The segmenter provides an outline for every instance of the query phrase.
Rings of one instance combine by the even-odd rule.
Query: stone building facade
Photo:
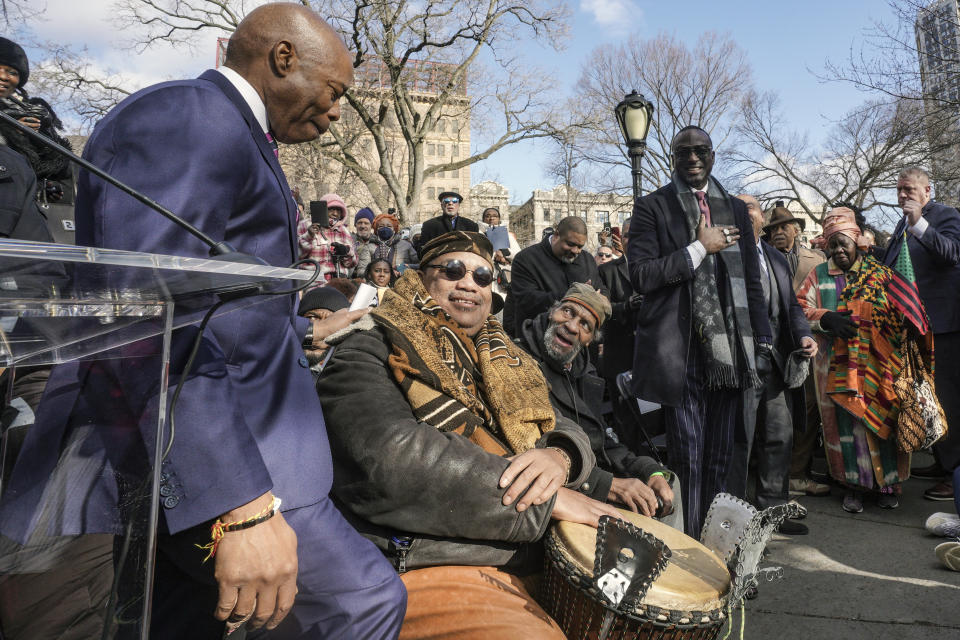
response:
[[[542,237],[544,229],[555,226],[563,218],[570,216],[578,216],[585,220],[588,229],[586,249],[594,253],[598,246],[597,236],[608,223],[611,227],[620,227],[632,214],[633,200],[631,196],[625,195],[582,192],[564,185],[560,185],[551,190],[534,190],[530,198],[517,208],[512,217],[510,226],[521,246],[525,247],[539,241]]]

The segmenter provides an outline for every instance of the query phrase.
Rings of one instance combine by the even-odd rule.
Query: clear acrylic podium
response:
[[[147,638],[159,507],[161,466],[150,452],[163,451],[169,437],[166,412],[167,378],[172,331],[198,322],[217,300],[230,299],[215,314],[228,314],[271,298],[253,294],[290,292],[310,278],[311,272],[252,264],[0,239],[0,345],[1,397],[0,483],[0,628],[8,639],[23,624],[52,633],[65,614],[99,638]],[[88,455],[100,438],[111,437],[94,429],[74,429],[65,441],[39,443],[59,451],[59,460],[50,473],[30,467],[31,459],[14,459],[25,439],[36,449],[39,431],[30,439],[33,410],[19,393],[32,380],[44,380],[51,367],[86,361],[136,357],[157,365],[155,373],[160,396],[159,408],[142,433],[141,458],[106,467]],[[81,512],[89,493],[104,488],[115,497],[116,514],[108,531],[89,530],[81,517],[76,524],[65,514]]]

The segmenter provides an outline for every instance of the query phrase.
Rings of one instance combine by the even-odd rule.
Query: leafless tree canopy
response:
[[[84,52],[75,52],[60,45],[50,45],[46,48],[48,56],[31,72],[32,93],[46,97],[57,105],[62,110],[64,106],[79,117],[85,128],[90,128],[119,102],[134,90],[127,80],[117,75],[94,70]]]
[[[482,160],[509,144],[556,134],[555,115],[546,99],[547,82],[522,65],[509,46],[519,36],[551,43],[561,41],[566,33],[567,10],[562,4],[526,0],[428,0],[424,1],[352,0],[324,0],[317,8],[322,15],[328,15],[354,51],[357,85],[345,96],[362,132],[373,136],[373,158],[361,148],[367,137],[353,134],[349,128],[334,130],[328,158],[339,163],[363,182],[378,207],[395,206],[402,218],[413,219],[425,177],[441,172],[458,170]],[[424,156],[426,139],[444,122],[464,122],[469,117],[473,147],[429,165]]]
[[[892,104],[886,100],[869,101],[847,114],[833,125],[825,145],[813,146],[806,137],[792,132],[784,121],[778,100],[774,94],[752,94],[743,102],[743,117],[735,128],[740,141],[731,158],[738,170],[739,187],[755,195],[764,203],[780,199],[798,202],[814,219],[821,220],[825,205],[843,200],[873,213],[881,227],[895,221],[900,214],[896,210],[895,187],[898,173],[906,165],[930,166],[934,155],[943,149],[931,143],[922,105],[916,101],[902,100]],[[943,179],[958,177],[934,175]]]
[[[690,124],[698,125],[711,133],[720,164],[739,116],[738,104],[752,88],[752,72],[743,52],[728,35],[708,32],[701,36],[692,48],[674,36],[662,34],[650,40],[631,40],[623,44],[598,46],[584,66],[579,86],[583,94],[580,103],[594,116],[592,129],[581,146],[582,153],[593,168],[592,182],[604,190],[626,191],[630,189],[630,166],[623,140],[613,115],[613,108],[632,90],[636,90],[653,103],[655,109],[643,163],[643,182],[645,189],[654,190],[669,181],[671,169],[669,151],[670,141],[678,130]]]
[[[503,147],[524,140],[557,134],[552,106],[546,101],[547,80],[517,60],[510,44],[520,37],[553,45],[565,39],[568,11],[565,4],[542,0],[300,0],[323,15],[339,30],[353,53],[357,85],[347,93],[343,120],[320,143],[284,150],[285,163],[310,176],[305,180],[356,191],[351,179],[363,186],[357,197],[382,209],[396,206],[399,216],[414,219],[424,178],[439,172],[458,170],[486,158]],[[160,42],[192,47],[200,36],[232,32],[246,13],[263,2],[238,0],[119,0],[116,5],[118,25],[129,35],[128,45],[138,52]],[[95,72],[82,54],[58,50],[46,65],[51,90],[59,83],[67,89],[55,92],[90,124],[132,88],[119,78]],[[437,127],[456,122],[466,134],[469,117],[472,144],[455,145],[458,153],[429,164],[424,157],[425,140]]]
[[[28,22],[33,19],[42,14],[45,8],[44,4],[26,0],[0,0],[0,19],[6,32],[12,36],[16,37],[20,35]]]
[[[940,67],[945,73],[955,75],[960,61],[960,52],[957,48],[957,14],[948,10],[950,4],[932,0],[887,0],[892,16],[885,20],[876,20],[864,34],[864,45],[858,50],[852,49],[846,61],[828,61],[823,78],[848,82],[866,91],[879,93],[894,99],[924,100],[928,102],[927,108],[952,108],[955,112],[960,106],[960,96],[955,92],[925,91],[919,60],[925,55],[932,68]],[[938,27],[929,21],[929,17],[939,17]],[[954,86],[960,86],[960,80],[953,78]]]

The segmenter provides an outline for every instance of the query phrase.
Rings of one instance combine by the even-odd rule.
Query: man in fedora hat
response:
[[[460,205],[463,199],[459,193],[452,191],[444,191],[437,196],[441,204],[441,215],[433,218],[423,223],[420,240],[420,247],[425,246],[430,240],[443,234],[455,230],[460,231],[479,232],[479,226],[476,222],[460,215]]]
[[[805,227],[805,219],[796,217],[787,207],[777,206],[772,210],[770,220],[763,228],[766,239],[777,249],[784,254],[790,267],[794,291],[797,290],[810,270],[826,260],[821,252],[804,247],[796,240]]]

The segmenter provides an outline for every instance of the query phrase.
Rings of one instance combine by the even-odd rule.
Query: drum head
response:
[[[656,579],[643,599],[642,604],[678,611],[706,611],[724,608],[730,584],[730,574],[722,560],[706,547],[687,535],[654,519],[628,511],[618,510],[633,524],[663,541],[673,552],[662,574]],[[568,522],[558,522],[554,524],[553,533],[567,558],[587,576],[593,576],[597,529],[590,526]]]

